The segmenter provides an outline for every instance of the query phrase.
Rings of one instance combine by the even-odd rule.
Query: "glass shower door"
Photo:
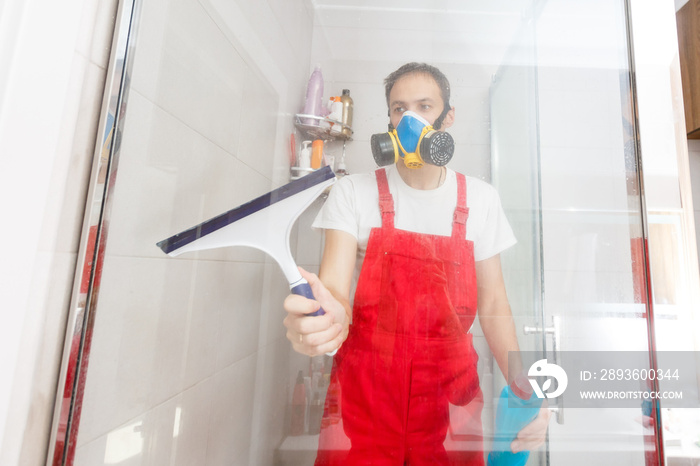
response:
[[[504,62],[494,76],[490,92],[491,142],[491,177],[493,185],[497,188],[503,205],[518,242],[518,246],[502,252],[501,259],[509,300],[521,351],[539,353],[542,358],[546,357],[546,338],[543,299],[543,266],[540,170],[537,117],[537,77],[534,21],[524,21],[515,42],[506,55]],[[546,451],[540,450],[530,455],[529,464],[547,465]],[[505,384],[503,377],[495,377],[492,392],[494,401]],[[534,17],[534,9],[529,12]]]
[[[529,27],[522,29],[515,41],[514,51],[496,74],[491,94],[493,179],[520,240],[519,258],[504,255],[504,272],[514,309],[522,351],[534,350],[549,362],[560,363],[561,352],[604,352],[608,357],[625,350],[653,354],[644,297],[647,287],[642,239],[642,201],[639,190],[631,91],[631,65],[628,54],[626,2],[549,0],[535,3]],[[554,411],[545,458],[532,457],[529,464],[655,464],[657,451],[655,428],[644,424],[641,403],[638,409],[590,409],[567,406],[566,393],[550,404]]]

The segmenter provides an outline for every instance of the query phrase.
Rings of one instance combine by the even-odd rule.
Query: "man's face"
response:
[[[443,111],[444,105],[440,90],[435,80],[429,75],[421,73],[413,73],[403,76],[396,81],[390,92],[389,99],[389,112],[391,124],[396,127],[404,112],[409,110],[418,114],[424,118],[432,125]],[[441,130],[451,126],[454,116],[454,111],[450,110],[443,123]]]

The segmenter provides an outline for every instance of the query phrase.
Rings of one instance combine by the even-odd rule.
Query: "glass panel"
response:
[[[520,27],[494,78],[490,91],[491,149],[492,160],[491,171],[493,184],[497,188],[510,223],[518,240],[518,245],[501,253],[504,279],[506,284],[520,349],[535,352],[541,358],[546,358],[547,336],[542,330],[545,326],[543,295],[542,204],[537,103],[537,64],[535,32],[537,14],[533,3]],[[490,438],[497,434],[494,426],[496,399],[507,383],[500,371],[496,370],[493,385],[488,389],[494,401],[486,406],[485,427],[485,435]],[[528,464],[547,464],[547,452],[541,449],[529,456]]]
[[[493,447],[498,400],[506,383],[492,348],[501,349],[496,337],[512,329],[508,316],[490,332],[484,302],[472,327],[474,293],[453,293],[455,277],[472,271],[445,272],[466,245],[448,243],[454,211],[448,211],[447,234],[423,219],[417,220],[421,241],[410,235],[416,250],[440,251],[440,261],[415,260],[401,270],[410,280],[400,281],[393,269],[374,298],[399,316],[376,324],[381,330],[407,322],[402,306],[419,309],[418,299],[395,300],[386,290],[434,285],[451,304],[437,307],[430,299],[417,321],[436,309],[466,308],[449,316],[459,339],[458,350],[444,346],[394,346],[346,368],[359,338],[375,339],[354,327],[339,356],[305,356],[292,350],[300,333],[285,328],[283,304],[291,282],[270,257],[252,248],[230,247],[190,252],[176,258],[165,256],[155,243],[256,198],[296,177],[302,143],[320,136],[296,125],[313,65],[320,64],[325,84],[324,100],[349,89],[355,102],[352,140],[324,135],[325,164],[343,160],[350,174],[371,173],[376,166],[369,147],[372,135],[385,134],[388,118],[383,79],[407,61],[433,63],[448,76],[455,114],[444,120],[457,148],[450,169],[467,174],[469,216],[466,238],[473,240],[480,278],[487,275],[482,267],[499,252],[520,348],[557,362],[559,350],[648,351],[641,203],[634,149],[634,129],[624,1],[426,1],[300,0],[291,1],[155,0],[141,4],[135,54],[123,120],[117,172],[101,241],[104,246],[87,375],[74,464],[312,464],[319,448],[330,455],[348,455],[351,413],[335,410],[340,403],[357,408],[366,428],[352,433],[355,445],[393,438],[368,424],[385,426],[397,412],[430,433],[417,435],[402,454],[399,465],[430,438],[431,463],[470,456],[483,460]],[[530,455],[528,464],[640,464],[647,449],[654,452],[654,433],[637,421],[641,410],[591,410],[568,408],[563,397],[549,403],[558,416],[550,422],[548,444]],[[310,227],[322,205],[336,205],[322,196],[294,224],[290,245],[296,263],[315,273],[320,269],[324,234]],[[499,215],[500,204],[519,242],[509,250],[509,232],[500,223],[501,242],[489,251],[494,235],[473,233]],[[244,230],[259,237],[278,236],[287,226],[279,214]],[[409,403],[408,383],[393,377],[397,365],[407,379],[421,373],[430,393]],[[388,405],[401,404],[396,412],[376,411],[348,398],[376,396]],[[450,205],[458,204],[458,176],[435,169],[437,184],[455,190]],[[398,229],[407,198],[395,193]],[[389,172],[390,186],[401,186],[401,172]],[[475,354],[472,367],[464,368],[465,354]],[[373,383],[371,391],[356,388],[369,379]],[[442,368],[455,368],[459,374],[443,376]],[[377,192],[373,174],[363,179]],[[378,194],[371,202],[380,220]],[[418,253],[408,247],[395,259]],[[426,262],[441,272],[423,273]],[[395,358],[396,347],[412,356]],[[391,332],[393,346],[404,340]]]
[[[543,292],[543,319],[535,312],[531,326],[542,328],[548,362],[563,364],[557,351],[607,351],[612,361],[616,351],[649,351],[650,339],[647,326],[645,298],[646,286],[641,201],[638,182],[624,2],[583,2],[552,0],[538,3],[532,31],[525,30],[515,42],[528,43],[534,35],[532,61],[508,63],[501,69],[492,93],[492,119],[496,141],[492,143],[497,171],[494,175],[507,212],[523,230],[518,236],[533,239],[528,261],[503,262],[512,269],[504,271],[510,291],[526,280],[518,267],[529,262]],[[550,423],[547,461],[553,464],[588,464],[596,461],[602,464],[641,464],[655,453],[654,432],[641,422],[644,405],[640,402],[639,409],[591,409],[567,407],[567,394],[556,398],[556,422]],[[534,118],[537,126],[533,132],[528,125]],[[581,444],[586,444],[586,454],[580,454]],[[523,89],[516,97],[512,89]]]

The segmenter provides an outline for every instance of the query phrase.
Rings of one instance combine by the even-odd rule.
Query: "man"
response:
[[[332,442],[332,432],[322,432],[317,464],[344,462],[348,464],[449,464],[443,445],[454,406],[476,406],[479,419],[481,395],[476,372],[476,357],[469,330],[477,312],[486,339],[503,374],[508,375],[508,352],[519,349],[503,280],[499,253],[516,242],[493,188],[479,179],[465,177],[447,168],[426,163],[418,168],[409,168],[401,156],[395,164],[369,175],[354,175],[341,179],[335,186],[313,226],[325,229],[325,245],[319,276],[302,271],[314,291],[315,301],[291,294],[285,301],[287,336],[296,351],[312,356],[339,350],[334,359],[331,384],[342,393],[336,407],[326,404],[326,415],[335,409],[342,413],[343,427],[353,446],[347,454],[333,456],[323,448]],[[449,81],[436,67],[409,62],[384,80],[391,128],[397,128],[404,117],[425,122],[441,132],[453,125],[456,111],[449,104]],[[543,443],[550,412],[543,408],[535,421],[522,430],[511,446],[514,451],[531,449]],[[460,464],[483,464],[483,453],[478,448],[459,457]],[[305,315],[317,310],[322,305],[326,315],[313,317]],[[354,277],[358,280],[352,306],[350,297]]]

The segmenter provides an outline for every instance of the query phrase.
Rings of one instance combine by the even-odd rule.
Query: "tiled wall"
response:
[[[257,251],[241,248],[218,249],[168,258],[155,246],[156,242],[250,200],[288,180],[288,140],[309,73],[312,13],[309,1],[277,2],[161,0],[143,2],[117,176],[75,464],[269,464],[285,433],[290,367],[304,360],[292,355],[285,334],[281,304],[289,289],[277,265]]]

